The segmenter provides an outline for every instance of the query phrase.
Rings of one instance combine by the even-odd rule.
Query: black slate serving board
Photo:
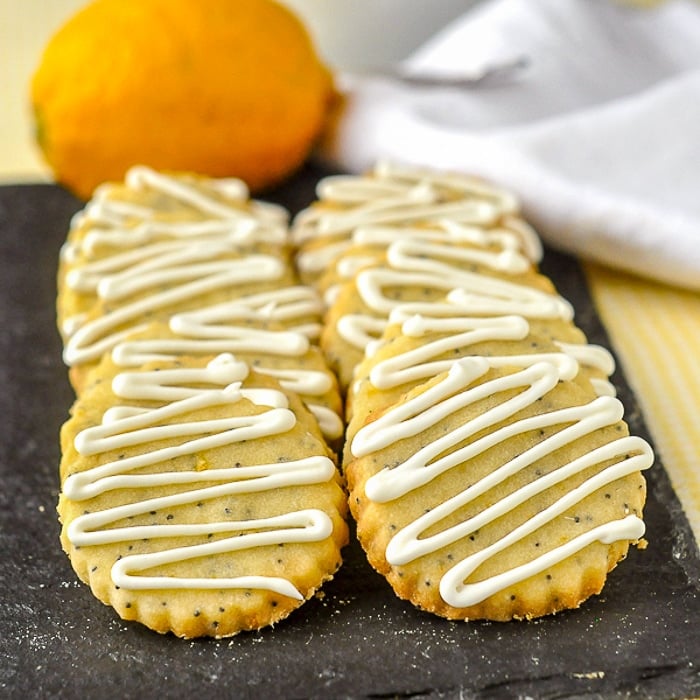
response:
[[[321,594],[274,628],[222,640],[187,641],[158,635],[137,624],[122,622],[77,580],[59,544],[55,506],[58,491],[59,431],[73,398],[62,361],[54,314],[56,260],[70,217],[82,204],[58,187],[47,185],[0,187],[0,645],[0,698],[201,698],[671,698],[700,696],[700,555],[685,516],[660,461],[648,472],[649,494],[645,515],[649,547],[644,551],[632,550],[627,560],[612,573],[602,595],[587,602],[582,609],[527,623],[455,623],[432,617],[395,598],[385,582],[369,566],[355,541],[346,549],[344,566]],[[610,346],[589,297],[581,270],[573,259],[548,249],[542,269],[575,306],[577,322],[594,342]],[[289,184],[266,197],[296,210],[312,201],[320,171],[308,166]],[[626,379],[619,370],[614,377],[632,432],[650,439]]]

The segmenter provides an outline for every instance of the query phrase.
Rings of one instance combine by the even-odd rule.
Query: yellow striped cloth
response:
[[[655,283],[589,263],[584,268],[595,305],[630,385],[636,396],[658,453],[687,516],[696,538],[700,543],[700,294]]]

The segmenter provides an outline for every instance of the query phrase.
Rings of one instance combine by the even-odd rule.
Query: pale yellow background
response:
[[[45,172],[43,162],[33,143],[28,96],[28,84],[32,73],[38,62],[42,48],[53,31],[76,9],[84,4],[84,0],[0,0],[0,93],[2,101],[0,105],[0,179],[7,181],[36,179],[37,174]]]
[[[700,538],[700,296],[611,271],[598,266],[588,265],[586,269],[594,300],[640,404],[655,443],[696,535]],[[306,20],[324,57],[333,65],[350,68],[364,68],[397,61],[474,0],[287,0]],[[33,142],[27,95],[29,81],[48,36],[85,0],[0,0],[0,183],[43,180],[49,178]]]

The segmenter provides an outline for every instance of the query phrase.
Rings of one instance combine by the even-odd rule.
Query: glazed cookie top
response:
[[[66,340],[63,359],[69,367],[93,364],[126,335],[140,329],[151,320],[166,320],[176,313],[197,310],[231,301],[239,297],[264,292],[292,285],[295,278],[283,261],[272,255],[243,255],[233,252],[198,248],[199,254],[174,261],[161,261],[157,269],[146,270],[131,268],[123,274],[112,277],[102,287],[99,301]]]
[[[406,304],[396,308],[390,315],[388,324],[380,339],[367,349],[364,359],[355,369],[350,404],[361,406],[360,414],[376,410],[380,402],[385,405],[413,386],[447,370],[455,360],[468,356],[483,356],[491,366],[526,366],[539,361],[548,361],[557,365],[563,378],[569,380],[576,378],[590,383],[598,395],[615,395],[615,389],[609,378],[615,367],[613,356],[604,348],[596,345],[561,342],[536,334],[537,325],[519,316],[470,317],[466,308],[435,305],[444,315],[413,314],[413,304]]]
[[[342,420],[342,403],[335,377],[327,367],[319,349],[311,344],[308,337],[301,332],[287,329],[281,323],[253,313],[247,306],[234,307],[227,305],[225,317],[213,314],[202,320],[197,312],[191,313],[201,322],[196,324],[189,314],[175,314],[168,323],[153,324],[117,344],[111,352],[111,360],[117,366],[124,369],[155,361],[167,361],[189,356],[198,357],[222,353],[231,353],[254,369],[256,373],[274,377],[279,381],[282,387],[297,394],[317,420],[324,437],[338,448],[344,432],[344,424]]]
[[[463,313],[469,316],[519,315],[529,319],[544,319],[551,325],[563,326],[561,333],[564,337],[572,323],[573,311],[569,303],[557,294],[550,281],[530,268],[522,272],[511,271],[512,264],[519,269],[512,257],[448,244],[407,239],[393,242],[379,261],[358,271],[351,281],[341,284],[326,317],[326,325],[322,338],[322,345],[328,361],[338,374],[343,388],[349,384],[355,367],[381,336],[387,325],[389,316],[404,304],[411,303],[415,313],[433,316],[435,304],[454,303],[452,315]]]
[[[351,441],[357,430],[376,412],[391,405],[412,388],[450,369],[454,362],[465,357],[481,357],[493,368],[503,367],[520,368],[543,362],[554,363],[562,380],[582,382],[586,386],[599,386],[601,394],[614,395],[614,388],[607,379],[598,379],[596,369],[589,365],[582,365],[574,354],[568,353],[556,344],[531,332],[529,323],[521,317],[511,316],[488,318],[473,318],[465,316],[441,318],[410,316],[400,326],[399,332],[378,347],[362,361],[355,371],[347,407],[348,425],[346,432],[347,441]],[[587,352],[596,359],[599,353],[605,359],[611,357],[602,348],[590,347]]]
[[[431,602],[457,610],[472,608],[468,617],[479,615],[475,607],[494,595],[561,564],[596,541],[608,546],[618,541],[638,541],[645,532],[641,514],[644,484],[638,472],[651,466],[654,456],[644,440],[626,434],[620,401],[610,396],[601,397],[563,380],[557,365],[544,361],[522,369],[492,369],[485,358],[467,358],[454,363],[449,371],[418,387],[360,429],[352,441],[347,472],[361,535],[376,561],[382,559],[397,576],[407,564],[430,569],[420,575],[439,580],[440,603]],[[375,531],[372,523],[378,517],[393,526]]]
[[[64,522],[63,541],[77,566],[96,567],[90,583],[99,589],[99,597],[132,595],[140,591],[211,591],[216,597],[224,590],[263,590],[300,602],[337,567],[340,547],[346,536],[342,519],[343,502],[338,472],[321,441],[309,433],[303,407],[294,396],[281,391],[277,382],[253,375],[247,365],[226,354],[210,359],[161,362],[115,373],[110,363],[95,371],[101,376],[78,401],[63,432],[62,490],[60,510]],[[337,540],[332,562],[319,564],[316,573],[294,571],[293,562],[272,576],[265,553],[258,565],[256,557],[285,544],[311,545]],[[110,565],[108,580],[96,574],[104,569],[103,548],[121,553]],[[259,611],[257,620],[264,622],[266,611]],[[246,628],[258,623],[249,619]]]
[[[292,234],[293,241],[298,246],[297,265],[304,282],[314,282],[337,256],[345,252],[356,230],[383,228],[385,236],[388,230],[413,227],[428,224],[463,229],[463,237],[471,233],[484,242],[484,231],[492,230],[491,239],[515,244],[528,259],[537,263],[541,257],[541,245],[536,233],[518,216],[519,206],[515,197],[482,181],[461,175],[436,173],[425,169],[411,168],[383,163],[365,176],[336,176],[323,179],[316,190],[320,201],[302,212],[295,218]]]
[[[191,176],[170,176],[138,166],[129,171],[124,184],[109,184],[98,188],[93,199],[74,218],[60,257],[59,272],[58,323],[62,336],[67,340],[82,324],[87,314],[98,301],[111,295],[107,288],[122,285],[128,277],[163,276],[166,270],[180,268],[189,261],[202,265],[233,252],[269,253],[285,257],[287,244],[286,213],[279,207],[249,200],[244,184],[235,180],[213,180]]]

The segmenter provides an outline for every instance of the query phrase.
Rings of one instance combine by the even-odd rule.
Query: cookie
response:
[[[608,573],[625,556],[631,544],[644,546],[642,513],[646,484],[640,472],[653,464],[651,448],[642,439],[629,436],[620,402],[612,396],[599,397],[586,385],[562,379],[557,365],[545,361],[525,368],[491,367],[485,358],[460,359],[446,372],[413,389],[388,408],[368,418],[352,440],[345,469],[358,536],[371,564],[387,578],[397,595],[430,612],[452,619],[529,619],[576,607],[602,589]]]
[[[493,229],[496,236],[517,237],[519,249],[530,259],[536,262],[541,258],[542,250],[538,236],[519,215],[519,203],[513,195],[475,178],[453,173],[441,173],[422,168],[414,168],[381,162],[366,176],[337,176],[324,178],[317,187],[318,201],[296,216],[292,230],[292,239],[297,249],[296,261],[303,283],[316,284],[320,277],[339,256],[344,255],[358,229],[382,227],[409,229],[429,222],[434,225],[447,221],[452,225],[482,231]]]
[[[311,416],[296,396],[284,391],[272,377],[259,376],[227,354],[215,357],[151,363],[127,372],[115,370],[108,358],[93,372],[91,384],[78,399],[62,432],[61,492],[58,509],[62,523],[61,541],[77,574],[100,600],[112,606],[123,619],[138,621],[156,631],[189,638],[200,636],[223,637],[277,623],[297,608],[336,572],[341,562],[341,549],[347,539],[346,504],[339,474]]]
[[[61,253],[58,274],[57,318],[59,330],[65,343],[104,306],[132,293],[122,291],[138,281],[141,289],[150,287],[161,290],[162,286],[195,281],[196,275],[221,274],[224,260],[250,254],[271,256],[290,265],[285,212],[280,208],[248,200],[245,185],[235,180],[221,181],[181,174],[167,175],[144,168],[134,168],[128,173],[124,184],[110,184],[99,188],[95,198],[75,217]]]

